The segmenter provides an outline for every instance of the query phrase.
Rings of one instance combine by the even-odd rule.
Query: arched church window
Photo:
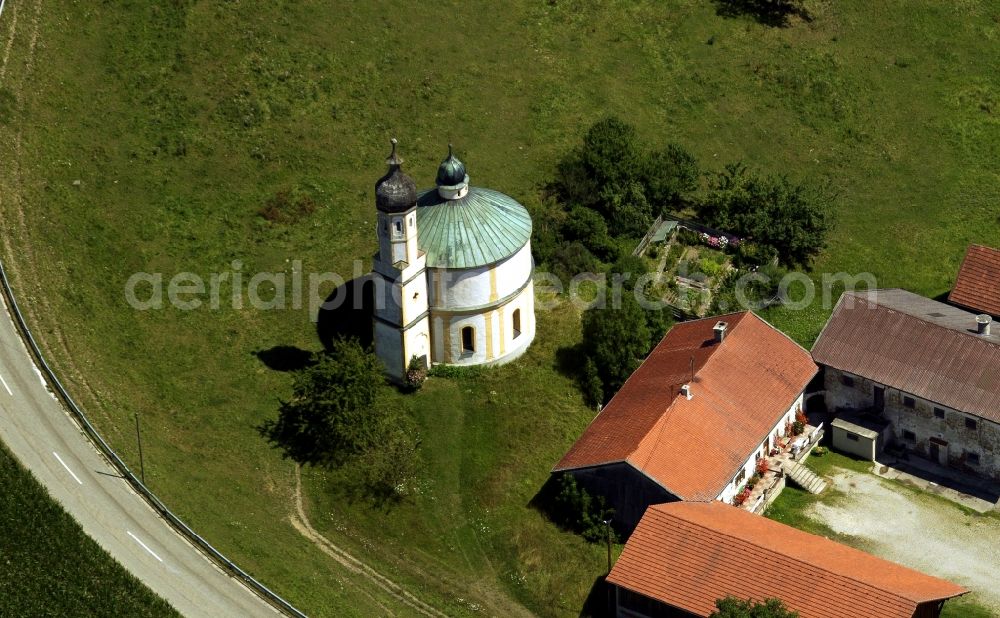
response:
[[[513,338],[518,338],[521,334],[521,309],[515,309],[512,315],[512,326]]]
[[[400,220],[396,220],[395,223],[395,231],[398,235],[402,233],[402,223]]]
[[[475,352],[475,332],[472,326],[467,326],[462,328],[461,335],[462,333],[462,354],[471,354]]]

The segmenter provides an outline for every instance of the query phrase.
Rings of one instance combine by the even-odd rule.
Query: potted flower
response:
[[[756,471],[757,475],[762,476],[769,471],[769,464],[766,458],[762,457],[756,461]]]
[[[749,497],[751,493],[751,489],[745,488],[734,497],[734,505],[739,506],[745,503]]]

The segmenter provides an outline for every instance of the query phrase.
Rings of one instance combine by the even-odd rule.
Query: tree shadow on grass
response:
[[[554,368],[562,375],[573,380],[582,394],[585,401],[588,406],[596,407],[600,404],[604,403],[601,383],[595,375],[588,375],[587,366],[588,357],[583,342],[574,345],[562,347],[556,351]]]
[[[351,280],[336,288],[328,297],[317,313],[317,333],[324,348],[330,349],[336,337],[356,339],[362,347],[367,348],[373,344],[374,282],[371,275],[365,275]]]
[[[561,374],[566,377],[571,378],[579,382],[583,375],[584,364],[586,356],[582,342],[571,346],[565,346],[557,349],[555,357],[555,369]]]
[[[802,4],[801,0],[715,0],[717,14],[723,17],[733,18],[745,16],[750,17],[760,24],[772,27],[788,27],[790,18],[795,15],[808,22],[812,20],[812,16]]]
[[[262,363],[270,369],[281,372],[297,371],[315,364],[315,353],[293,346],[279,345],[265,350],[258,350],[253,353]]]
[[[337,487],[337,491],[348,504],[362,504],[384,513],[390,512],[396,506],[402,503],[405,497],[384,484],[369,482],[347,473],[345,480]]]

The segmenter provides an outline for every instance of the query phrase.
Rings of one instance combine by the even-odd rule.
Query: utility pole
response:
[[[143,453],[142,449],[140,432],[139,417],[138,413],[135,413],[135,420],[136,434],[139,454],[140,460],[140,470],[141,478],[143,485],[145,485]]]
[[[607,557],[607,571],[609,575],[612,568],[612,555],[611,532],[611,518],[602,521],[606,528]]]

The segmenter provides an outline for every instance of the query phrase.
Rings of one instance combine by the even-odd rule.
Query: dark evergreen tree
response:
[[[617,391],[649,351],[651,338],[646,314],[633,294],[622,294],[620,303],[616,308],[612,302],[605,308],[591,308],[584,313],[582,327],[584,348],[587,356],[593,363],[601,382],[605,402]]]

